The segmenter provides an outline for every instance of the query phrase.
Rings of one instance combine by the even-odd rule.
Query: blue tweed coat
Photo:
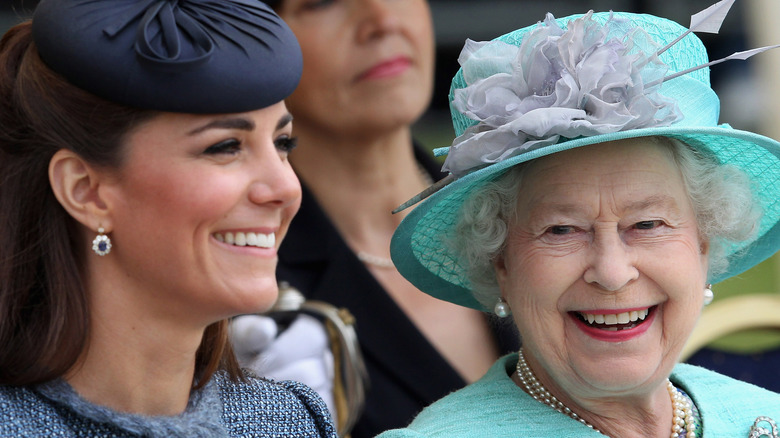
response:
[[[0,385],[0,437],[181,437],[337,437],[330,415],[324,403],[314,391],[297,382],[275,382],[251,376],[247,383],[233,383],[223,374],[217,373],[202,390],[193,391],[186,412],[172,417],[158,417],[121,413],[90,403],[83,399],[64,381],[59,380],[32,387],[13,387]]]

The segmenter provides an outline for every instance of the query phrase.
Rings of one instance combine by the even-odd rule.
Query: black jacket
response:
[[[352,438],[367,438],[389,429],[406,426],[422,408],[456,389],[463,387],[466,383],[425,338],[353,253],[308,189],[304,185],[302,204],[280,249],[277,276],[280,281],[286,281],[298,289],[309,299],[324,301],[339,307],[347,308],[356,318],[356,329],[370,380],[370,387],[364,412],[351,434]],[[491,318],[491,326],[495,326],[496,339],[502,354],[519,348],[514,328],[507,324],[498,324]],[[440,165],[425,152],[415,148],[416,157],[436,180],[444,176],[439,172]]]

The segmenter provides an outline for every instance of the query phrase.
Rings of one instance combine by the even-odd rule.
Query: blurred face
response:
[[[372,132],[381,129],[391,129],[412,123],[423,113],[429,103],[433,85],[434,41],[429,7],[426,0],[284,0],[279,12],[297,36],[303,52],[304,70],[299,86],[287,102],[299,125],[324,130]]]
[[[495,264],[500,288],[512,311],[523,340],[524,350],[535,372],[559,391],[577,397],[601,397],[605,395],[634,394],[655,389],[669,374],[700,313],[707,270],[706,246],[699,241],[697,223],[680,174],[670,152],[660,145],[637,139],[579,148],[538,159],[527,169],[518,201],[518,216],[511,228],[503,258]]]
[[[272,304],[277,294],[275,275],[278,246],[300,204],[300,185],[287,160],[288,151],[295,144],[291,137],[291,118],[282,102],[257,111],[226,115],[195,115],[166,113],[142,125],[130,134],[126,142],[124,164],[103,190],[112,212],[112,252],[104,260],[115,264],[125,277],[116,281],[151,312],[158,311],[168,317],[179,315],[207,323],[239,313],[263,311]]]

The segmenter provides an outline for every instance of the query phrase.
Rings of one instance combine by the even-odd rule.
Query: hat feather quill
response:
[[[780,47],[780,44],[778,44],[744,51],[736,52],[726,57],[716,60],[694,67],[678,72],[647,84],[646,86],[650,87],[658,84],[687,74],[693,71],[731,60],[745,60],[757,54]]]
[[[657,52],[657,56],[664,52],[674,45],[691,32],[718,33],[723,23],[735,0],[722,0],[691,16],[689,29]]]

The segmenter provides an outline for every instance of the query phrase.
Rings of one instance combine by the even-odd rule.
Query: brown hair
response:
[[[87,346],[89,330],[89,306],[81,269],[85,256],[78,241],[81,236],[80,227],[58,202],[51,189],[48,177],[48,165],[55,152],[66,147],[94,166],[118,168],[122,163],[122,143],[127,133],[139,124],[156,116],[158,112],[123,106],[107,101],[71,85],[42,62],[32,40],[30,21],[12,27],[0,40],[0,384],[25,385],[47,381],[61,376],[74,366]],[[194,381],[198,387],[206,383],[214,372],[223,368],[235,380],[243,377],[229,343],[227,321],[220,321],[207,327],[197,353]]]

